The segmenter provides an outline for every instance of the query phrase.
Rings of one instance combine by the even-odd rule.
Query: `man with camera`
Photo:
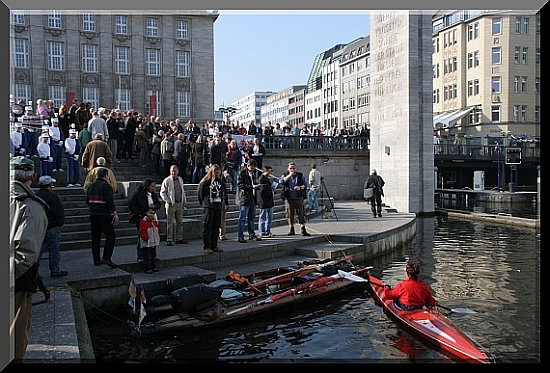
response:
[[[311,169],[309,175],[309,184],[310,188],[307,194],[308,206],[311,210],[311,212],[315,212],[319,211],[319,204],[317,196],[317,193],[320,187],[322,178],[320,173],[317,169],[315,163],[311,163]]]
[[[285,201],[286,214],[290,228],[288,235],[295,235],[294,223],[295,215],[296,213],[298,216],[298,221],[301,226],[301,234],[304,236],[312,236],[307,231],[305,225],[305,214],[303,202],[304,198],[306,198],[307,181],[302,173],[296,171],[296,164],[293,162],[289,162],[287,172],[280,177],[279,183],[283,184],[283,189],[282,196]]]

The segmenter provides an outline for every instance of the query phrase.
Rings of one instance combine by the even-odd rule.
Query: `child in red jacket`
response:
[[[160,228],[156,216],[156,210],[150,207],[147,211],[143,219],[140,220],[139,232],[141,249],[143,249],[143,263],[145,272],[149,274],[158,271],[158,270],[155,264],[156,251],[156,247],[160,242]]]

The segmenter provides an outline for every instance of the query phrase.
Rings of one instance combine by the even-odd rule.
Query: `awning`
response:
[[[471,107],[463,108],[441,113],[434,116],[433,119],[433,125],[434,129],[440,128],[444,128],[456,125],[456,122],[466,115],[476,107],[471,105]]]

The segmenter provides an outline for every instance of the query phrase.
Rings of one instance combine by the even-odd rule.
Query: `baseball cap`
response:
[[[56,181],[55,179],[48,175],[44,175],[46,176],[41,176],[39,179],[39,184],[42,185],[48,185],[51,183],[55,183]]]
[[[34,161],[30,160],[30,159],[23,156],[19,156],[15,157],[10,160],[10,164],[11,168],[17,170],[30,171],[34,171]]]

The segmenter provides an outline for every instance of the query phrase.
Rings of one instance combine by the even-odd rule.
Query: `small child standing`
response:
[[[140,222],[139,232],[141,249],[143,249],[143,259],[144,269],[146,273],[150,273],[157,272],[158,270],[155,263],[156,251],[156,247],[160,242],[160,228],[156,218],[156,209],[149,207],[145,216]]]

